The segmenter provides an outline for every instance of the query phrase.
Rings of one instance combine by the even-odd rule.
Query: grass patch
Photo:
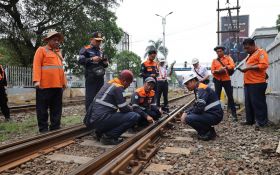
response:
[[[82,123],[82,119],[81,116],[77,115],[72,115],[74,116],[68,116],[62,117],[62,118],[61,122],[62,126],[68,126],[77,124]]]
[[[36,116],[31,116],[26,119],[26,120],[19,122],[12,121],[10,122],[0,123],[0,142],[15,138],[15,136],[21,136],[19,135],[26,136],[30,136],[31,132],[33,135],[38,133],[37,119]],[[80,123],[82,123],[82,119],[81,116],[77,115],[72,115],[74,116],[68,116],[62,117],[61,122],[61,124],[63,127],[72,125]]]
[[[13,121],[10,122],[0,123],[0,131],[1,135],[0,137],[0,141],[4,141],[8,139],[13,137],[14,136],[22,133],[26,134],[31,132],[35,132],[37,128],[37,121],[35,116],[33,116],[21,122],[17,122]]]

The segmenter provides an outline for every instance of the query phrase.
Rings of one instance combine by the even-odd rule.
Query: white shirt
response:
[[[158,81],[162,81],[167,80],[167,75],[168,77],[167,73],[168,75],[166,65],[163,66],[159,66],[158,68],[159,70],[159,74],[157,78]]]
[[[198,80],[200,81],[204,78],[209,75],[209,74],[206,67],[204,67],[200,65],[199,65],[197,69],[196,70],[193,66],[192,70],[197,76]]]

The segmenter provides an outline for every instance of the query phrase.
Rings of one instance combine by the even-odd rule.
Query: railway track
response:
[[[187,104],[181,105],[170,113],[171,114],[163,118],[159,121],[153,125],[151,125],[139,133],[131,139],[124,142],[105,154],[103,154],[95,159],[81,166],[71,173],[71,175],[85,175],[90,174],[115,175],[134,174],[138,174],[145,166],[148,162],[158,150],[160,146],[156,146],[156,144],[162,137],[164,128],[169,125],[170,122],[173,121],[182,114],[183,110],[188,107],[194,101],[193,97]]]
[[[41,135],[6,145],[0,146],[0,172],[4,172],[9,169],[11,169],[29,161],[33,160],[39,156],[47,154],[56,150],[61,149],[75,143],[75,139],[82,138],[89,135],[92,132],[88,130],[82,125],[78,125],[71,127]],[[116,155],[128,148],[127,145],[132,145],[146,135],[155,128],[156,128],[162,123],[167,123],[163,120],[172,120],[166,117],[156,124],[151,125],[142,131],[133,136],[132,136],[127,139],[121,144],[114,147],[108,152],[113,152]],[[112,159],[111,155],[107,153],[108,151],[106,149],[105,154],[101,154],[100,156],[105,156],[107,160]],[[178,98],[172,99],[169,101],[173,102],[184,97],[189,96],[189,94]],[[178,113],[178,111],[174,111],[171,113],[173,117],[175,113]],[[97,162],[97,164],[105,164],[103,163]],[[103,162],[106,159],[102,158]],[[182,105],[180,109],[182,109]]]
[[[10,108],[10,112],[13,113],[18,113],[22,112],[31,111],[36,109],[36,105],[34,104],[30,104],[26,105],[22,105],[12,106]],[[81,99],[77,100],[73,100],[65,101],[63,104],[63,106],[69,106],[73,105],[84,104],[85,100],[84,99]]]

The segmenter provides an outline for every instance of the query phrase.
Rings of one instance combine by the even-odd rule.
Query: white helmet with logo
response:
[[[189,74],[185,76],[184,75],[183,84],[185,84],[189,81],[197,77],[195,74],[191,73],[192,74]]]
[[[199,60],[197,58],[193,58],[192,61],[192,65],[199,63]]]

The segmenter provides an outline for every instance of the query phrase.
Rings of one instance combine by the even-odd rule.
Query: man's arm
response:
[[[203,113],[205,108],[207,99],[209,95],[206,90],[207,89],[198,89],[198,95],[197,99],[194,104],[192,111],[194,113],[200,114]]]
[[[139,104],[139,98],[140,98],[138,94],[139,93],[134,92],[136,93],[132,94],[131,98],[131,102],[134,113],[135,112],[141,115],[141,117],[147,118],[148,114],[144,112],[143,108],[142,110]]]
[[[122,87],[116,87],[115,90],[114,94],[118,108],[119,108],[120,112],[124,112],[124,113],[128,112],[132,112],[132,108],[126,103],[126,100],[124,96],[123,95],[124,90],[123,89]]]
[[[92,59],[86,56],[86,48],[83,47],[79,52],[79,58],[78,63],[85,66],[86,64],[90,63]]]

